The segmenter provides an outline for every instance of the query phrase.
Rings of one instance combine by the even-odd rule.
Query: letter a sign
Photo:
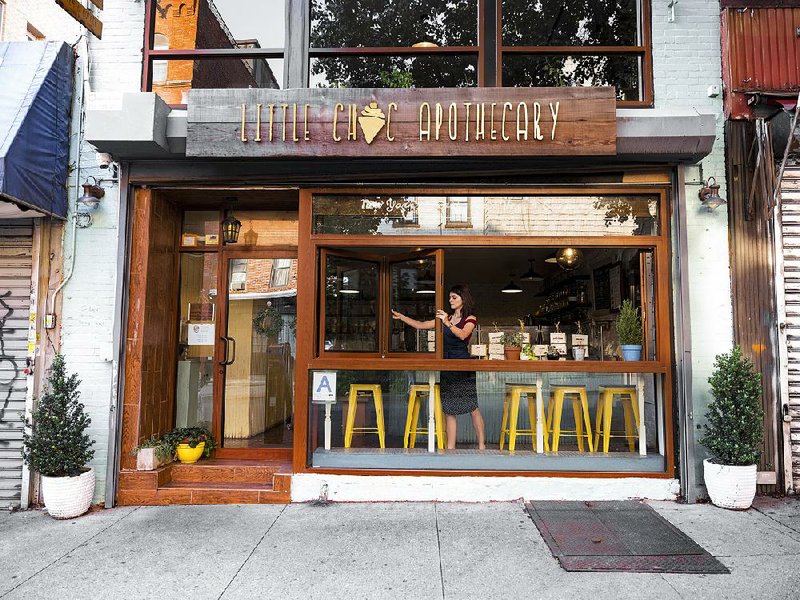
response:
[[[312,383],[312,402],[319,404],[331,404],[336,402],[336,372],[314,372]]]

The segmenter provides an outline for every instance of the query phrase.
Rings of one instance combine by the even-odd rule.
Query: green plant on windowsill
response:
[[[163,439],[156,435],[154,435],[140,443],[137,447],[132,450],[130,454],[134,455],[141,450],[153,449],[157,458],[161,460],[172,459],[172,454],[170,445]]]

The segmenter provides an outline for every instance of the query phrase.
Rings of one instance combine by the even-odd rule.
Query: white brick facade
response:
[[[654,85],[656,108],[692,108],[717,115],[717,136],[712,153],[701,162],[702,179],[713,176],[721,186],[720,195],[726,198],[724,139],[724,121],[721,96],[709,99],[707,92],[709,86],[716,85],[721,89],[720,18],[719,3],[715,0],[683,0],[675,6],[675,22],[668,22],[669,10],[666,2],[652,2]],[[721,206],[712,213],[701,206],[698,196],[700,181],[687,181],[685,187],[689,269],[688,276],[692,345],[692,380],[694,425],[703,424],[705,410],[711,398],[707,381],[716,355],[730,350],[733,342],[733,323],[731,299],[727,206]],[[696,461],[697,480],[702,482],[702,448],[698,446]],[[702,431],[695,430],[698,439]]]

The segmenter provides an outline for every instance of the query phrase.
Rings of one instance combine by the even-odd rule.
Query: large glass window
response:
[[[532,3],[521,0],[470,0],[421,2],[364,0],[201,0],[195,3],[169,3],[164,0],[148,1],[151,37],[145,49],[144,89],[156,91],[170,104],[185,104],[189,88],[283,87],[420,88],[488,86],[530,87],[549,86],[614,86],[621,106],[652,106],[652,60],[650,42],[650,0],[632,0],[575,2],[547,0]],[[308,43],[300,42],[306,32]]]
[[[343,352],[377,352],[379,347],[378,335],[379,297],[379,262],[375,260],[359,259],[331,254],[325,254],[324,285],[325,313],[322,346],[324,351]]]

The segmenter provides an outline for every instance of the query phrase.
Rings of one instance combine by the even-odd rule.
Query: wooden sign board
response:
[[[273,90],[269,89],[196,89],[189,92],[186,156],[207,157],[351,157],[585,155],[614,155],[616,151],[616,104],[614,88],[572,88],[316,89]]]
[[[76,0],[55,0],[57,4],[61,7],[77,21],[83,25],[100,40],[102,37],[102,30],[103,24],[91,11]],[[92,0],[92,3],[102,10],[102,1],[98,1]]]

